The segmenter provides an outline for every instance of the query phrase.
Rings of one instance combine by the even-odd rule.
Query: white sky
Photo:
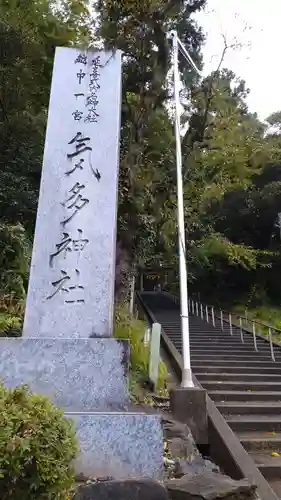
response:
[[[257,112],[260,119],[264,119],[274,111],[281,110],[281,36],[280,32],[281,12],[281,0],[209,0],[207,9],[196,16],[197,23],[202,26],[207,35],[207,39],[204,51],[204,60],[205,64],[204,73],[208,74],[212,69],[216,69],[223,47],[222,31],[226,37],[228,44],[232,43],[235,38],[244,46],[239,50],[229,49],[225,59],[224,66],[232,70],[246,81],[246,85],[252,91],[248,99],[249,110]]]

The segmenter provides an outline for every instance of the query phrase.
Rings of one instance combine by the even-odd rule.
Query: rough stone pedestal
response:
[[[75,470],[77,475],[87,478],[98,477],[111,477],[118,479],[147,477],[160,479],[162,470],[162,432],[159,416],[127,412],[130,404],[127,385],[128,357],[128,342],[109,338],[78,339],[28,338],[1,338],[0,343],[0,378],[6,387],[13,388],[26,384],[32,392],[44,394],[65,411],[65,416],[74,420],[80,453],[75,462]]]
[[[175,387],[170,392],[171,411],[175,419],[188,425],[191,431],[195,441],[198,445],[208,444],[208,424],[207,419],[206,396],[205,390],[197,387],[189,388]]]

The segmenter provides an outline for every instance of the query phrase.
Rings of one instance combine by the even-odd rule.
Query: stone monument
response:
[[[57,48],[55,57],[40,192],[23,336],[19,339],[0,339],[0,377],[6,386],[13,387],[24,383],[29,385],[30,390],[48,395],[54,403],[63,408],[67,416],[74,419],[81,453],[76,462],[76,471],[87,476],[109,476],[123,478],[135,476],[160,477],[162,466],[162,435],[160,421],[156,416],[130,412],[126,373],[128,361],[128,341],[118,341],[112,337],[113,327],[118,169],[121,96],[121,52],[85,51],[70,48]]]

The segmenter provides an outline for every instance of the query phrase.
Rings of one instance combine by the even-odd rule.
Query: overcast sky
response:
[[[281,10],[281,0],[208,0],[208,8],[195,17],[198,22],[207,34],[207,39],[204,51],[204,60],[205,64],[204,73],[209,73],[211,69],[216,69],[223,47],[222,31],[226,37],[229,45],[236,39],[244,46],[241,50],[229,50],[226,56],[224,66],[230,68],[239,76],[246,80],[247,85],[251,91],[248,101],[250,110],[258,113],[260,119],[264,119],[274,111],[281,110],[281,37],[280,32]]]

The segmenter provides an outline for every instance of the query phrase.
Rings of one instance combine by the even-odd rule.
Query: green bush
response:
[[[0,337],[4,336],[20,336],[21,334],[22,321],[20,317],[12,315],[8,313],[4,313],[0,312]]]
[[[26,387],[21,387],[9,390],[0,385],[0,500],[63,500],[68,500],[70,491],[74,483],[74,477],[72,462],[77,452],[77,443],[71,421],[65,418],[62,411],[57,408],[44,396],[29,393]]]

